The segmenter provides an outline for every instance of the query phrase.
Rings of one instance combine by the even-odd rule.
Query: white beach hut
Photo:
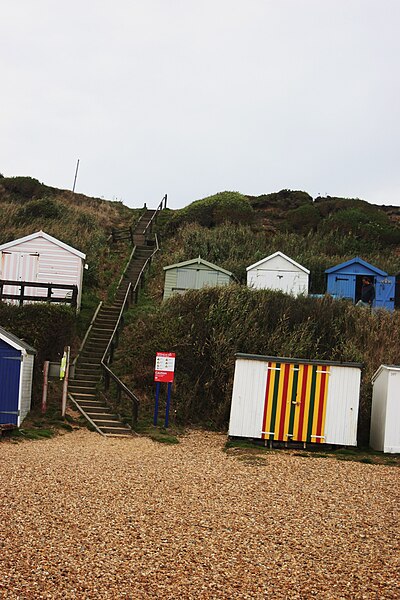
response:
[[[77,286],[77,309],[79,310],[81,301],[84,264],[87,255],[42,231],[0,245],[0,281],[13,281],[43,284],[53,284],[57,287],[52,288],[52,298],[64,299],[70,297],[72,293],[71,288],[62,288],[63,285],[70,286]],[[26,295],[45,299],[49,291],[44,287],[30,287],[25,290]],[[3,285],[3,294],[19,294],[20,286]]]
[[[268,289],[279,290],[296,296],[302,294],[308,294],[309,277],[310,271],[292,259],[281,252],[278,251],[273,254],[262,259],[256,263],[247,267],[247,286],[257,289]]]
[[[263,356],[238,353],[236,358],[229,428],[229,436],[284,442],[348,445],[355,446],[357,442],[357,433],[361,372],[362,365],[358,363],[345,363],[322,360],[308,360],[297,358]]]
[[[386,365],[381,365],[372,378],[373,389],[371,417],[370,440],[370,446],[375,450],[382,451],[385,453],[400,453],[400,366]]]

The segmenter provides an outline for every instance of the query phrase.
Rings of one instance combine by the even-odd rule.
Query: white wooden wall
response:
[[[302,294],[308,294],[308,289],[309,277],[307,273],[297,267],[283,257],[277,256],[247,271],[247,285],[256,289],[270,289],[283,291],[285,293],[292,294],[296,296]]]
[[[23,360],[21,364],[20,389],[20,397],[19,406],[20,414],[18,420],[18,426],[20,425],[30,410],[31,406],[32,387],[34,355],[23,353]]]
[[[390,367],[382,365],[375,376],[373,382],[373,389],[371,419],[370,444],[373,449],[387,453],[400,453],[400,367]]]
[[[83,270],[83,262],[80,257],[44,238],[38,237],[8,248],[2,254],[0,279],[13,279],[16,275],[17,263],[19,264],[19,277],[15,277],[22,281],[30,281],[33,275],[32,266],[32,260],[17,260],[10,255],[25,255],[38,256],[35,263],[36,281],[40,283],[50,283],[74,285],[78,285],[78,309],[81,301]],[[55,290],[52,297],[65,297],[67,291],[61,290]],[[37,288],[32,295],[47,296],[47,290]]]

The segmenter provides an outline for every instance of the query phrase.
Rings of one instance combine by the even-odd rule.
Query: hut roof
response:
[[[369,263],[361,258],[357,256],[357,257],[325,270],[325,273],[330,274],[341,270],[353,264],[359,264],[377,274],[383,276],[387,276],[387,273]]]
[[[5,330],[4,328],[0,327],[0,338],[7,343],[18,350],[25,350],[27,354],[36,354],[37,351],[23,340],[20,339],[14,335]]]
[[[306,268],[295,261],[283,253],[279,251],[278,251],[262,259],[246,268],[247,271],[259,266],[264,263],[269,261],[277,256],[279,256],[286,260],[298,268],[304,271],[305,273],[310,274],[310,271]]]
[[[78,250],[61,241],[54,237],[42,231],[39,231],[34,233],[12,241],[8,242],[4,244],[0,245],[0,251],[25,242],[33,240],[37,238],[41,237],[78,256],[83,259],[85,259],[86,255]]]
[[[163,267],[164,271],[169,270],[175,268],[180,268],[196,264],[202,264],[212,269],[223,273],[231,277],[233,277],[232,273],[222,268],[203,259],[199,255],[199,257],[194,259],[174,264]]]

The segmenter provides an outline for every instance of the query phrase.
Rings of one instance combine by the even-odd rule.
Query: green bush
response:
[[[24,222],[29,222],[34,219],[57,219],[61,217],[63,212],[61,207],[57,202],[50,198],[40,198],[42,199],[32,200],[20,208],[17,213],[17,218]]]
[[[161,349],[176,352],[176,380],[173,397],[178,420],[185,423],[212,423],[219,428],[226,427],[229,417],[235,357],[236,352],[276,356],[288,356],[310,359],[350,361],[364,363],[361,397],[359,441],[365,443],[368,439],[371,398],[371,376],[382,362],[398,364],[400,360],[400,316],[383,310],[371,313],[359,309],[343,301],[334,301],[329,298],[316,299],[304,297],[294,298],[282,293],[263,290],[256,291],[233,285],[223,288],[207,288],[172,297],[144,320],[140,319],[125,329],[121,345],[122,350],[115,366],[128,383],[134,387],[141,398],[153,399],[153,370],[155,353]]]
[[[38,181],[38,180],[31,177],[23,177],[19,176],[17,177],[12,177],[8,178],[4,177],[1,180],[1,186],[16,199],[22,200],[31,199],[48,192],[52,189]]]
[[[74,309],[68,306],[40,303],[27,304],[21,307],[0,302],[0,326],[10,333],[25,341],[37,351],[34,366],[33,404],[38,403],[40,398],[42,382],[42,373],[44,360],[59,361],[65,345],[69,345],[73,348],[77,344],[76,333],[76,315]]]
[[[179,226],[188,223],[196,223],[203,226],[209,227],[213,227],[226,221],[233,223],[248,223],[252,221],[253,215],[253,211],[250,203],[246,197],[237,192],[233,192],[225,191],[203,199],[195,201],[184,208],[175,212],[169,224],[167,231],[170,234],[176,231]]]

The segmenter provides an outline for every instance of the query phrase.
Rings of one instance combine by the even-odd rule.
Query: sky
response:
[[[362,198],[372,203],[400,205],[400,0],[112,0],[2,0],[0,26],[0,172],[5,176],[30,176],[57,188],[72,189],[78,158],[79,162],[75,192],[122,202],[131,207],[147,206],[155,208],[166,192],[170,208],[180,208],[195,200],[228,189],[255,196],[287,188],[307,191],[312,196],[325,195]]]

